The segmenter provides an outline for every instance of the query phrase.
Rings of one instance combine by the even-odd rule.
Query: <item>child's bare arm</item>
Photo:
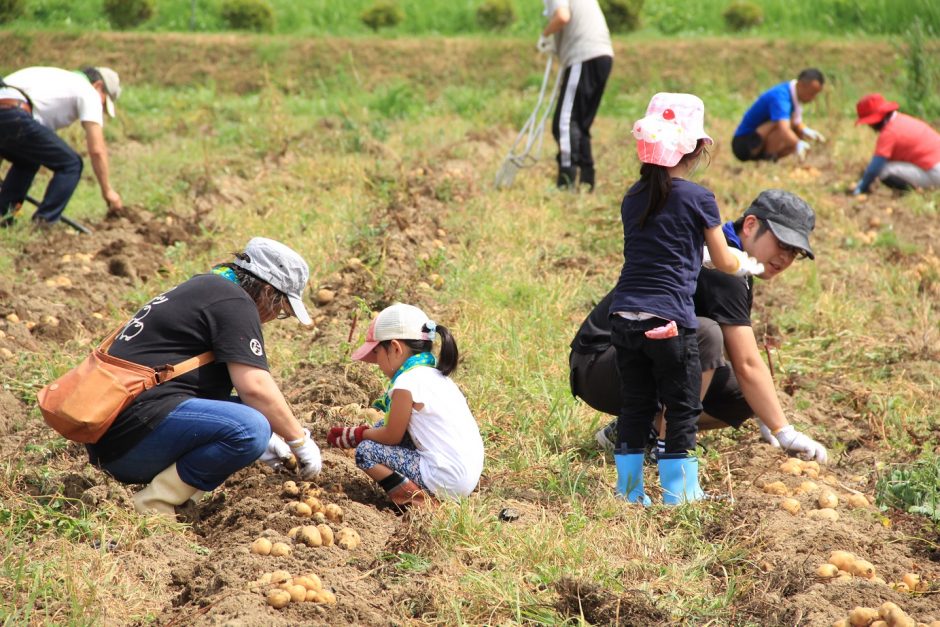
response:
[[[413,404],[413,398],[410,391],[402,389],[392,391],[390,410],[385,423],[382,427],[366,429],[363,435],[364,439],[372,440],[385,445],[395,445],[400,444],[409,426]]]
[[[739,259],[732,253],[719,226],[705,230],[705,241],[712,264],[719,270],[730,274],[734,274],[740,269],[741,263]]]

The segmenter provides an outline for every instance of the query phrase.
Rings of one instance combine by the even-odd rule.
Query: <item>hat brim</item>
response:
[[[303,325],[311,325],[312,321],[300,297],[291,295],[288,295],[288,300],[294,314]]]
[[[107,114],[113,119],[116,115],[114,102],[110,96],[106,95],[105,98],[105,107]]]
[[[795,230],[768,219],[764,219],[771,231],[778,240],[785,244],[804,251],[810,259],[816,259],[808,241],[806,236]]]
[[[374,363],[373,351],[380,343],[380,341],[367,341],[352,353],[351,358],[352,360],[361,361],[368,363]]]
[[[868,115],[857,119],[855,123],[857,125],[865,124],[866,125],[876,124],[882,120],[886,114],[899,110],[899,106],[898,102],[886,101],[879,110]]]

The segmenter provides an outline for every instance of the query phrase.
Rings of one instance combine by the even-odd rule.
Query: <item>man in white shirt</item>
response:
[[[76,72],[50,67],[29,67],[3,77],[0,87],[0,157],[12,163],[0,189],[0,226],[7,226],[12,223],[14,213],[25,199],[39,167],[44,166],[53,171],[53,176],[33,218],[33,222],[41,226],[58,221],[79,182],[83,164],[80,155],[54,132],[79,120],[84,128],[89,156],[103,197],[109,208],[122,208],[122,199],[110,184],[108,154],[103,132],[104,112],[114,118],[114,104],[121,92],[118,74],[107,67],[89,67]]]

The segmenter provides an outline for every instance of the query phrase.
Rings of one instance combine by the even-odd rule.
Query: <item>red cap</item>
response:
[[[869,125],[876,124],[882,120],[886,114],[898,110],[900,105],[896,102],[888,101],[879,93],[872,93],[861,98],[856,105],[857,115],[856,125],[865,124]]]

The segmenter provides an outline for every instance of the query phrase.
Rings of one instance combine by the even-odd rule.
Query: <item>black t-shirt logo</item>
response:
[[[256,355],[261,356],[263,353],[263,349],[260,341],[256,339],[251,339],[249,346],[251,351]]]

